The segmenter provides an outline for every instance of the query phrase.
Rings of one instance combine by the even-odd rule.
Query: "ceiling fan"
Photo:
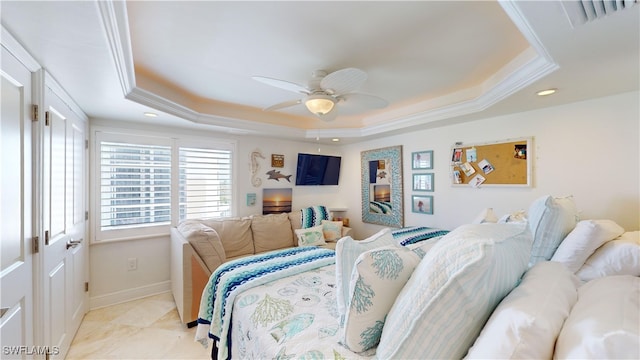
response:
[[[361,86],[367,79],[367,74],[362,70],[355,68],[347,68],[328,73],[323,70],[312,71],[312,76],[306,87],[292,82],[260,76],[252,76],[254,80],[276,87],[306,95],[302,98],[287,101],[270,106],[263,110],[268,111],[304,104],[310,112],[324,121],[332,121],[338,116],[338,105],[344,113],[355,113],[369,109],[379,109],[387,106],[387,101],[376,96],[352,92]]]

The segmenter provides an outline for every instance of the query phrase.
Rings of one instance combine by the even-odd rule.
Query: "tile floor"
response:
[[[83,359],[208,359],[210,355],[209,351],[200,344],[194,341],[196,327],[189,329],[180,322],[179,316],[171,292],[149,297],[91,311],[86,314],[69,350],[66,359],[70,360]]]

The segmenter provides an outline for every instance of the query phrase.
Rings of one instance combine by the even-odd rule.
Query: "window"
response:
[[[179,147],[179,220],[197,218],[230,216],[232,207],[232,154],[231,150]]]
[[[208,138],[171,138],[164,136],[126,134],[122,132],[116,133],[97,130],[95,134],[95,158],[93,187],[95,192],[94,241],[157,237],[169,234],[169,226],[185,219],[230,216],[234,214],[233,166],[235,143],[231,141],[213,141]]]
[[[148,225],[158,225],[169,224],[171,220],[171,146],[147,145],[106,141],[101,141],[100,149],[100,230],[122,229]]]

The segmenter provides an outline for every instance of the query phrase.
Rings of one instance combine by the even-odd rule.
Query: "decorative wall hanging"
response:
[[[412,212],[426,214],[433,214],[433,196],[427,195],[413,195],[412,198]]]
[[[284,212],[292,212],[292,188],[278,188],[276,189],[263,189],[263,214],[278,214]]]
[[[260,150],[256,149],[250,153],[250,164],[251,182],[254,187],[260,187],[262,183],[262,179],[257,176],[258,171],[260,167],[258,159],[265,159]]]
[[[272,154],[271,157],[271,166],[279,168],[284,167],[284,155],[278,154]]]
[[[416,170],[417,169],[433,169],[433,150],[428,150],[430,151],[426,151],[414,152],[412,154],[412,169]]]
[[[285,179],[289,182],[291,182],[290,178],[291,178],[292,175],[285,175],[280,172],[280,171],[274,169],[269,171],[265,174],[269,175],[268,179],[279,181],[279,179]]]
[[[403,223],[402,146],[389,147],[361,152],[362,186],[362,220],[366,223],[371,223],[395,227],[402,227]]]
[[[413,191],[434,191],[434,173],[417,173],[413,175]]]

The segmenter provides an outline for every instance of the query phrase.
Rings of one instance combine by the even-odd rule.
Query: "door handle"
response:
[[[73,248],[71,247],[75,247],[78,245],[82,243],[83,239],[82,238],[78,240],[76,240],[70,239],[66,244],[66,249]]]

